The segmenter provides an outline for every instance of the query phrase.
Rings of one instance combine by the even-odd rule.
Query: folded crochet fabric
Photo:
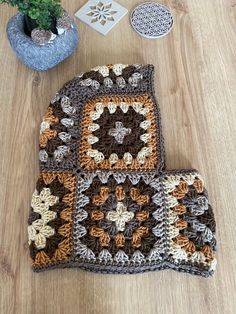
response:
[[[169,268],[206,277],[213,274],[216,263],[214,255],[216,246],[215,235],[215,221],[202,178],[196,170],[181,170],[169,171],[165,169],[164,148],[160,119],[160,111],[154,95],[153,75],[154,69],[152,65],[126,65],[119,64],[97,67],[75,78],[66,84],[52,100],[41,123],[39,145],[40,175],[32,198],[28,229],[30,250],[34,270],[38,271],[59,267],[77,267],[87,270],[105,273],[135,273]]]

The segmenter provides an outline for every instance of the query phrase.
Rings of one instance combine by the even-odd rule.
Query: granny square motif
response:
[[[154,111],[154,105],[150,96],[146,95],[134,96],[125,96],[108,96],[95,98],[86,102],[83,114],[80,152],[81,168],[89,170],[104,169],[113,170],[152,170],[156,168],[158,164],[157,151],[158,142],[157,131],[157,123]]]
[[[150,65],[126,65],[118,64],[98,67],[76,77],[62,88],[52,100],[41,124],[39,145],[40,173],[32,199],[28,227],[30,253],[34,270],[39,271],[57,267],[77,267],[81,269],[104,273],[136,273],[153,270],[172,269],[208,277],[214,273],[216,262],[214,255],[216,248],[214,216],[201,175],[195,170],[165,170],[164,147],[160,119],[160,111],[154,95],[153,76],[154,68]]]
[[[80,177],[78,179],[78,198],[84,201],[79,203],[75,214],[76,226],[74,230],[76,261],[83,264],[84,259],[88,259],[87,265],[80,265],[85,268],[92,269],[88,261],[100,264],[100,271],[108,271],[108,266],[113,268],[114,272],[129,271],[129,266],[128,268],[123,264],[132,260],[138,263],[143,261],[143,267],[146,267],[147,258],[154,261],[163,251],[163,246],[158,244],[159,236],[156,231],[160,221],[160,213],[157,212],[157,206],[163,196],[160,190],[160,182],[153,175],[133,176],[126,173],[108,174],[103,175],[92,173],[92,175]],[[135,271],[132,266],[130,271]],[[89,225],[89,232],[86,231]]]

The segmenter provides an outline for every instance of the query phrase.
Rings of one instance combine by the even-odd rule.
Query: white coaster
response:
[[[127,14],[128,10],[114,1],[110,0],[89,0],[80,10],[75,13],[75,16],[92,28],[104,35],[108,34],[109,31]]]
[[[171,13],[169,9],[165,6],[161,4],[154,2],[146,2],[139,5],[132,11],[131,16],[131,24],[134,30],[139,34],[144,37],[153,39],[155,38],[159,38],[168,34],[173,26],[173,18]]]

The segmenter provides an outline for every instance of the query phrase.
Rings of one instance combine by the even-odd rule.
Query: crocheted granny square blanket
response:
[[[87,270],[105,273],[136,273],[169,268],[206,277],[213,274],[216,264],[214,255],[216,247],[215,234],[215,221],[201,175],[195,170],[179,170],[169,171],[165,169],[164,150],[159,107],[154,95],[154,86],[153,82],[154,70],[153,65],[129,65],[117,64],[97,67],[76,77],[65,85],[53,98],[42,121],[40,129],[39,146],[40,173],[32,199],[28,227],[30,253],[34,270],[38,271],[59,267],[77,267]]]

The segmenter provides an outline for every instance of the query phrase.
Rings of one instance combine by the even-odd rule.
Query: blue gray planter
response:
[[[56,37],[52,43],[47,44],[44,46],[40,46],[32,41],[30,37],[25,34],[24,29],[24,16],[21,14],[17,14],[10,19],[7,26],[7,34],[11,45],[17,56],[25,65],[34,70],[41,71],[45,71],[49,69],[54,67],[61,62],[71,55],[78,46],[79,39],[78,30],[76,24],[73,22],[74,27],[66,31],[66,33]]]

